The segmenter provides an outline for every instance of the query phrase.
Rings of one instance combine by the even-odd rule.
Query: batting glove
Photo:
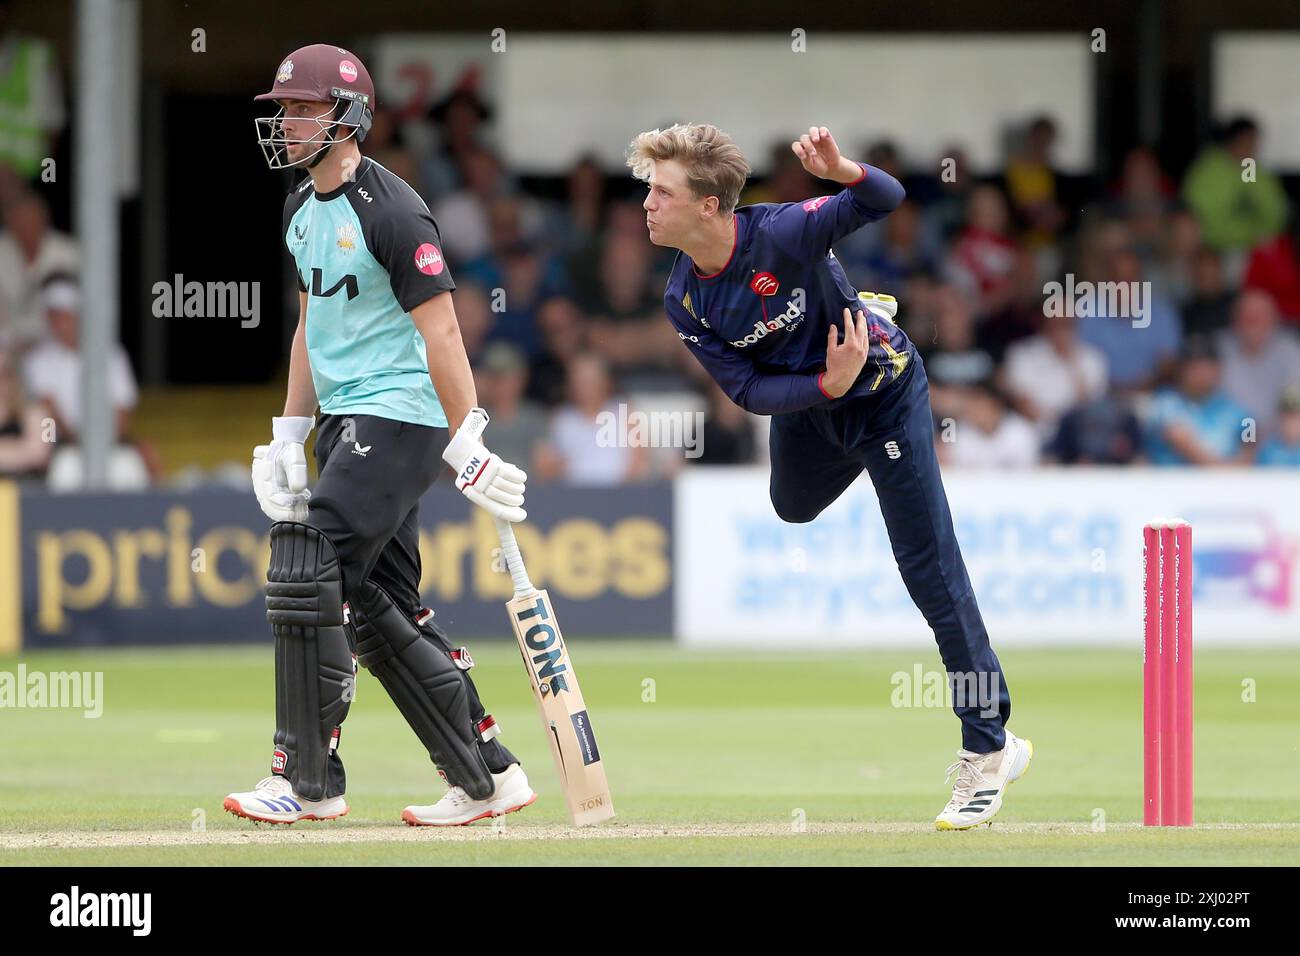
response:
[[[252,477],[255,495],[263,512],[273,520],[305,521],[311,492],[307,488],[307,467],[304,444],[314,424],[313,417],[273,417],[273,440],[271,444],[258,446],[253,450]]]
[[[510,522],[522,522],[527,516],[523,508],[526,478],[524,471],[493,454],[478,440],[488,416],[482,409],[474,408],[443,451],[443,459],[456,471],[456,486],[470,501],[489,512],[492,516]],[[483,417],[476,422],[476,415]]]

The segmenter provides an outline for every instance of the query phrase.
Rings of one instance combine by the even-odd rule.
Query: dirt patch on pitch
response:
[[[935,833],[927,823],[808,823],[804,830],[795,830],[788,824],[722,824],[672,825],[614,824],[578,829],[562,825],[477,825],[469,827],[439,828],[323,822],[304,822],[291,826],[248,823],[247,829],[94,831],[86,830],[0,833],[0,850],[197,845],[295,845],[388,842],[411,843],[446,842],[684,838],[800,837],[806,835],[909,834]],[[1015,834],[1097,835],[1087,823],[999,823],[979,828],[976,832]],[[1297,824],[1210,824],[1194,829],[1298,829]],[[1137,824],[1111,824],[1108,831],[1131,831],[1143,829]]]

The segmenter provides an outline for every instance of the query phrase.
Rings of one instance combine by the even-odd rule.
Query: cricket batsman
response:
[[[253,484],[260,507],[273,522],[265,601],[275,645],[275,731],[271,773],[252,790],[228,795],[224,809],[242,817],[279,824],[346,815],[344,768],[337,747],[352,698],[358,661],[372,672],[392,699],[450,788],[435,805],[405,807],[401,818],[410,825],[458,825],[522,809],[537,798],[515,756],[502,743],[468,673],[474,662],[465,648],[454,646],[419,599],[418,502],[448,462],[456,474],[456,485],[474,504],[507,521],[522,521],[526,475],[457,428],[478,403],[452,300],[453,282],[443,258],[440,232],[426,205],[409,185],[358,150],[371,125],[376,97],[369,73],[357,55],[328,43],[298,48],[280,64],[271,90],[254,98],[278,103],[276,115],[257,119],[258,140],[272,169],[300,168],[308,173],[285,202],[281,234],[297,267],[300,307],[283,416],[272,419],[272,442],[254,449]],[[304,444],[314,426],[319,480],[309,492]]]
[[[951,799],[934,821],[939,830],[967,829],[990,820],[1000,809],[1007,786],[1026,772],[1034,747],[1005,728],[1012,706],[959,550],[936,456],[927,377],[918,351],[893,321],[898,303],[890,296],[856,292],[830,248],[834,242],[895,210],[905,196],[901,183],[880,169],[845,158],[827,127],[812,127],[791,145],[806,171],[846,187],[836,195],[799,202],[735,207],[751,168],[729,135],[710,124],[681,124],[637,135],[629,147],[628,166],[650,187],[644,205],[651,242],[679,250],[665,292],[666,313],[686,346],[735,403],[754,414],[770,415],[770,497],[778,515],[787,522],[810,522],[841,495],[865,469],[873,481],[898,567],[910,595],[934,631],[942,659],[954,685],[954,710],[962,725],[962,748],[947,774],[956,776]],[[976,700],[959,690],[973,686],[996,689],[996,700]]]

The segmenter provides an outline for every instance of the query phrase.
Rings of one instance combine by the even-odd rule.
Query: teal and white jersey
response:
[[[330,414],[364,414],[429,426],[447,426],[447,419],[429,375],[425,343],[408,313],[432,297],[456,288],[442,255],[439,230],[425,203],[409,185],[375,161],[364,157],[355,178],[329,193],[316,193],[309,177],[286,200],[283,223],[285,242],[296,262],[300,289],[307,293],[306,342],[315,389],[322,412]]]

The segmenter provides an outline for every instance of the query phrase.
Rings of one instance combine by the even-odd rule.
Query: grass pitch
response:
[[[0,865],[570,864],[1253,865],[1293,863],[1300,855],[1300,817],[1293,808],[1300,657],[1284,651],[1198,649],[1196,664],[1197,827],[1189,831],[1141,828],[1141,655],[1113,650],[1005,650],[1000,654],[1015,703],[1011,729],[1035,742],[1035,760],[992,826],[959,833],[935,833],[931,823],[950,793],[942,778],[960,743],[957,720],[946,707],[897,707],[893,676],[939,666],[933,646],[894,651],[738,655],[684,651],[664,642],[579,642],[571,647],[609,777],[619,819],[602,828],[569,829],[549,754],[513,643],[478,641],[474,677],[541,797],[531,808],[497,822],[450,830],[404,828],[398,818],[403,805],[434,801],[443,789],[420,746],[378,684],[363,671],[342,739],[351,814],[340,820],[271,827],[233,818],[220,809],[226,792],[250,787],[267,772],[274,723],[271,651],[266,646],[23,654],[27,671],[103,671],[103,715],[91,720],[74,710],[0,708]],[[19,659],[0,659],[0,670],[16,671]]]

